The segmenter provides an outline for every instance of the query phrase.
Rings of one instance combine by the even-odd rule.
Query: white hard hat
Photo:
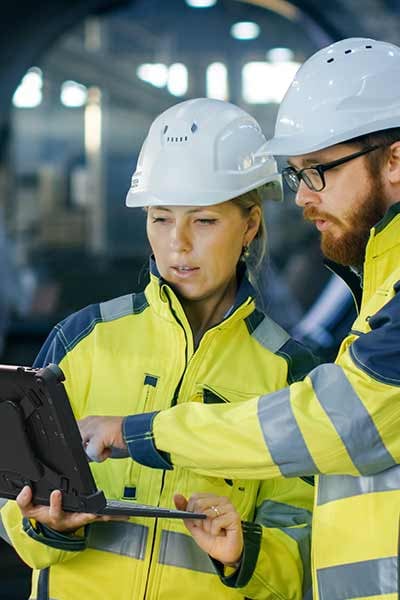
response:
[[[309,58],[298,71],[282,102],[278,113],[274,136],[267,144],[267,149],[276,156],[280,155],[291,156],[309,153],[365,134],[400,126],[400,48],[392,44],[365,38],[350,38],[335,43],[319,51]]]
[[[216,204],[233,198],[253,189],[261,188],[267,184],[277,186],[281,192],[281,180],[275,160],[264,148],[266,140],[256,120],[240,108],[232,104],[212,99],[199,98],[182,102],[170,108],[155,119],[144,142],[126,199],[126,206],[139,207],[155,205],[185,205],[204,206]]]

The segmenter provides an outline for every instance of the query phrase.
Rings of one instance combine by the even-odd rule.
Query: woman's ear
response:
[[[390,146],[390,154],[386,164],[387,176],[389,183],[394,184],[400,184],[400,141],[397,141]]]
[[[256,236],[260,227],[262,214],[261,213],[262,210],[260,206],[256,205],[253,205],[250,210],[247,220],[247,224],[246,233],[245,237],[247,246],[250,245]]]

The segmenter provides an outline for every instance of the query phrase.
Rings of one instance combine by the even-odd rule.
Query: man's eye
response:
[[[159,222],[162,223],[166,221],[166,219],[162,217],[152,217],[152,222],[155,223]]]
[[[211,225],[216,223],[217,221],[217,219],[213,218],[214,219],[209,219],[203,218],[205,219],[197,219],[197,221],[203,224],[209,224]]]

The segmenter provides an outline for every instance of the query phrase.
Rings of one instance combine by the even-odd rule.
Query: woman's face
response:
[[[204,207],[186,206],[165,206],[149,207],[147,214],[147,235],[161,276],[170,283],[181,297],[190,301],[208,300],[223,294],[227,286],[235,276],[237,264],[244,246],[250,244],[257,232],[260,222],[260,209],[255,205],[247,215],[243,215],[241,209],[230,200],[216,205]]]

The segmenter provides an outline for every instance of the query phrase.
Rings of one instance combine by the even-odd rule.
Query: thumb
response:
[[[186,510],[188,502],[186,498],[182,494],[178,493],[176,493],[173,498],[175,506],[178,510]]]
[[[110,457],[111,452],[110,448],[104,447],[100,440],[100,444],[93,436],[87,444],[85,450],[86,454],[91,461],[97,462],[101,462]]]

